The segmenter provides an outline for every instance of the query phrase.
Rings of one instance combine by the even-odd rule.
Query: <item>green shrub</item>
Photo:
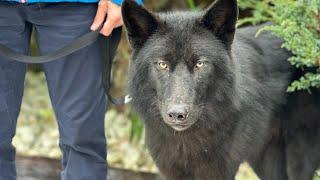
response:
[[[320,88],[320,12],[320,0],[264,0],[260,1],[254,0],[239,0],[239,5],[242,10],[252,10],[252,17],[250,17],[239,20],[239,25],[250,23],[255,24],[266,21],[271,21],[273,24],[262,29],[271,31],[276,35],[284,39],[283,47],[291,51],[293,55],[289,60],[292,65],[303,70],[304,74],[300,79],[295,81],[289,86],[288,91],[291,92],[298,90],[308,90],[311,88]]]

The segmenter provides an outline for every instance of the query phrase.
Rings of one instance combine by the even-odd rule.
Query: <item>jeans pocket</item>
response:
[[[10,130],[12,126],[12,121],[10,117],[9,111],[7,103],[3,94],[0,94],[0,142],[5,139],[2,138],[10,137]]]
[[[72,3],[60,2],[58,3],[42,3],[39,5],[34,4],[27,7],[30,8],[30,11],[34,11],[35,16],[30,16],[31,21],[33,20],[37,22],[36,27],[42,26],[51,28],[54,27],[66,29],[76,29],[80,27],[86,28],[89,31],[97,11],[97,3]]]

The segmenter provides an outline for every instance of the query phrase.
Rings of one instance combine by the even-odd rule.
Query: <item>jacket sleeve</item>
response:
[[[121,6],[124,0],[112,0],[112,2],[116,4]],[[135,0],[138,4],[142,5],[143,4],[143,0]]]

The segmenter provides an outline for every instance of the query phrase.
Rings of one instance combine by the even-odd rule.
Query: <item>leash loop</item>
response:
[[[48,63],[67,56],[75,52],[84,48],[97,41],[97,40],[100,35],[100,31],[102,27],[101,26],[98,30],[90,32],[81,36],[63,47],[53,52],[51,52],[41,56],[29,56],[15,51],[0,43],[0,55],[9,59],[23,63],[35,64],[38,63]],[[114,98],[108,93],[111,85],[111,71],[112,61],[114,57],[119,43],[121,38],[121,28],[116,28],[110,37],[106,38],[106,44],[107,48],[104,48],[105,54],[103,57],[103,61],[106,62],[106,66],[110,67],[103,67],[108,70],[104,72],[107,79],[103,82],[106,94],[111,102],[115,105],[122,105],[126,104],[131,101],[128,95],[124,98]]]

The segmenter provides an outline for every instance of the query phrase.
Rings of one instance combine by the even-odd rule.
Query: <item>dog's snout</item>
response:
[[[167,113],[169,117],[172,121],[183,121],[187,118],[188,114],[188,110],[186,105],[175,105],[169,108]]]

